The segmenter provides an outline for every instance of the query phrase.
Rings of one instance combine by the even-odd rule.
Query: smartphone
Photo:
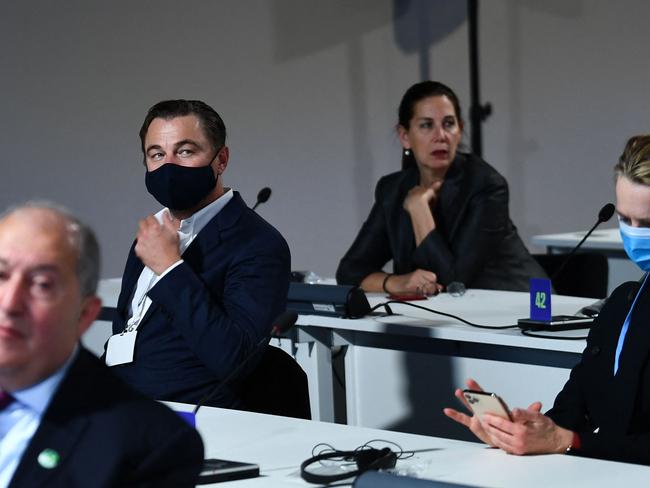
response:
[[[390,294],[387,298],[391,300],[404,301],[410,301],[427,300],[428,297],[423,295],[394,295]]]
[[[494,393],[466,389],[464,389],[463,394],[473,413],[480,416],[486,413],[490,413],[512,421],[512,416],[506,404],[499,396]]]
[[[256,464],[218,459],[205,459],[197,484],[209,484],[223,481],[227,481],[255,477],[259,476],[259,466]]]
[[[555,331],[581,329],[590,327],[594,320],[594,317],[582,317],[570,315],[556,315],[551,317],[551,321],[544,321],[528,319],[518,319],[518,325],[522,330],[543,331]]]

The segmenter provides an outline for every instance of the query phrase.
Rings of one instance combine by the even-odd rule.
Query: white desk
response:
[[[642,273],[635,264],[628,259],[624,249],[618,228],[612,229],[597,229],[592,234],[583,244],[581,248],[602,253],[608,257],[609,270],[608,281],[608,295],[612,292],[617,286],[626,281],[638,280]],[[586,231],[578,231],[563,233],[532,236],[532,244],[545,248],[549,254],[562,254],[570,252],[585,235]]]
[[[334,421],[333,381],[330,348],[337,345],[346,346],[345,367],[347,422],[352,425],[386,428],[446,436],[455,436],[462,431],[442,417],[441,408],[453,402],[452,391],[470,374],[482,382],[485,388],[495,390],[513,406],[525,405],[534,400],[540,400],[548,407],[567,378],[569,370],[578,360],[585,341],[554,340],[525,337],[517,330],[488,330],[474,329],[448,318],[437,316],[402,305],[393,305],[393,311],[403,315],[387,317],[370,317],[354,320],[311,315],[300,316],[293,340],[283,340],[284,348],[291,351],[308,374],[313,418],[326,421]],[[517,318],[529,316],[529,299],[527,293],[469,290],[462,298],[444,294],[414,303],[440,309],[479,323],[493,325],[515,324]],[[110,323],[97,321],[84,338],[84,343],[97,353],[101,353],[105,341],[110,334]],[[553,313],[573,313],[593,300],[580,298],[552,296]],[[116,306],[120,279],[102,280],[100,291],[105,306]],[[383,295],[369,296],[373,305],[384,300]],[[585,335],[585,331],[576,331],[573,335]]]
[[[513,406],[526,406],[534,400],[540,400],[548,408],[568,377],[570,368],[577,363],[585,344],[584,340],[541,339],[523,336],[518,329],[500,330],[475,329],[447,317],[438,316],[403,305],[390,305],[398,315],[351,320],[313,315],[301,315],[298,320],[297,343],[314,343],[314,348],[327,350],[332,346],[348,346],[345,361],[347,424],[390,429],[448,437],[462,436],[464,431],[449,423],[441,412],[442,407],[455,403],[451,393],[469,376],[475,377],[485,388],[498,392]],[[489,325],[514,325],[517,318],[529,316],[529,297],[527,293],[484,290],[469,290],[462,298],[444,294],[414,303],[458,315],[473,322]],[[552,300],[553,314],[572,314],[594,300],[553,295]],[[330,402],[331,384],[318,382],[323,373],[309,376],[312,388],[316,390],[318,402]],[[304,366],[306,370],[327,371],[330,366],[326,360],[315,366],[310,364]],[[368,296],[372,306],[385,300],[384,295],[375,294]],[[562,333],[568,336],[584,337],[588,332],[581,330]]]
[[[625,253],[618,228],[611,229],[596,229],[585,242],[582,247],[586,249],[594,249],[619,257],[627,257]],[[586,231],[571,232],[554,234],[539,235],[531,237],[534,245],[546,247],[549,253],[564,253],[576,246],[586,233]]]
[[[203,437],[207,457],[221,458],[255,463],[260,466],[261,477],[218,484],[213,486],[240,488],[254,487],[277,488],[303,486],[313,486],[299,479],[299,467],[301,462],[311,456],[312,447],[317,443],[326,442],[339,449],[351,450],[373,439],[384,439],[396,442],[405,450],[429,450],[417,454],[412,458],[398,461],[396,468],[402,473],[423,478],[485,487],[516,488],[580,487],[601,488],[616,486],[646,486],[650,477],[650,468],[643,466],[594,460],[572,456],[554,455],[518,457],[478,444],[445,439],[279,417],[213,408],[202,408],[197,415],[197,428]],[[188,410],[190,405],[171,404],[175,409]]]

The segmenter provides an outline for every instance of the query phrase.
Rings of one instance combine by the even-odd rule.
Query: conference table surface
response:
[[[556,368],[572,368],[585,346],[585,340],[558,339],[562,337],[585,337],[587,332],[583,330],[549,333],[549,339],[523,336],[519,329],[486,329],[474,328],[448,317],[438,315],[403,304],[391,304],[394,315],[376,314],[355,320],[319,315],[300,314],[293,336],[296,342],[309,345],[306,349],[298,350],[298,358],[309,377],[313,416],[319,420],[334,421],[334,406],[330,348],[337,345],[354,346],[345,357],[349,367],[347,401],[348,421],[355,424],[365,417],[356,397],[356,385],[367,384],[356,377],[363,374],[364,348],[382,348],[395,350],[431,353],[449,357],[464,357]],[[462,296],[458,297],[445,293],[412,303],[460,316],[470,321],[491,326],[516,325],[517,318],[529,317],[530,300],[528,293],[474,289],[470,289]],[[535,392],[529,392],[524,388],[499,389],[515,404],[534,393],[536,398],[550,402],[566,379],[549,381],[549,386],[542,378],[535,382]],[[575,314],[581,307],[594,302],[590,299],[552,295],[551,300],[553,314]],[[100,282],[100,294],[106,307],[115,306],[120,287],[120,279],[111,279]],[[111,329],[104,324],[93,328],[86,336],[86,343],[97,342],[95,349],[100,351]],[[368,299],[373,306],[386,301],[385,294],[368,294]],[[387,411],[386,416],[399,416],[400,412]],[[91,333],[100,336],[92,340]],[[401,388],[396,379],[395,389]],[[374,369],[372,362],[367,367]],[[349,363],[354,360],[355,368]]]
[[[610,229],[596,229],[584,243],[582,247],[586,249],[591,249],[609,251],[622,251],[624,250],[618,227]],[[532,243],[538,246],[542,246],[553,249],[553,248],[568,249],[575,247],[585,235],[587,231],[575,231],[571,232],[552,234],[536,235],[532,237]]]
[[[397,443],[403,451],[418,450],[411,458],[398,460],[396,470],[400,474],[422,478],[481,487],[521,488],[578,487],[646,486],[650,478],[650,469],[646,466],[590,459],[560,454],[556,455],[516,456],[476,443],[321,422],[303,420],[208,407],[200,410],[197,416],[197,428],[204,440],[206,458],[216,458],[255,463],[260,466],[261,477],[222,483],[218,486],[278,488],[282,487],[311,486],[300,478],[299,467],[304,460],[312,456],[312,448],[319,443],[327,443],[340,450],[352,450],[375,438]],[[192,406],[180,404],[168,404],[177,410],[190,410]],[[373,447],[395,447],[388,444],[374,443]]]
[[[386,334],[483,344],[553,350],[580,354],[585,342],[574,339],[586,336],[586,330],[580,330],[544,333],[550,338],[530,337],[522,334],[517,325],[517,318],[527,318],[530,314],[530,298],[528,293],[477,289],[470,289],[462,296],[458,297],[445,293],[427,299],[410,302],[414,305],[441,311],[487,327],[476,328],[449,317],[401,303],[390,303],[393,315],[385,315],[382,308],[376,314],[353,320],[330,316],[301,314],[296,324],[306,327],[311,326],[325,328],[338,333],[344,331],[362,333]],[[586,305],[593,303],[595,299],[552,295],[551,300],[553,315],[573,315]],[[375,306],[388,300],[384,294],[367,294],[370,305]],[[508,329],[498,329],[504,326],[515,326]]]
[[[346,331],[350,332],[383,334],[387,333],[407,336],[478,343],[551,350],[578,353],[584,348],[584,342],[573,340],[556,340],[563,336],[568,338],[585,336],[584,330],[548,334],[554,339],[533,338],[522,335],[518,328],[501,330],[493,328],[481,329],[472,327],[450,318],[402,304],[390,304],[395,315],[384,315],[380,313],[355,320],[319,315],[301,314],[296,324],[300,326],[312,326],[338,332]],[[472,322],[490,326],[516,325],[517,318],[529,317],[530,302],[528,293],[491,290],[470,289],[462,296],[458,297],[445,293],[424,300],[412,301],[414,305],[428,307],[461,317]],[[551,300],[553,314],[574,314],[583,306],[593,303],[594,299],[552,295]],[[120,288],[121,278],[100,280],[99,293],[106,307],[115,307]],[[387,301],[385,294],[369,293],[367,298],[372,306]]]
[[[478,379],[486,388],[496,388],[512,406],[526,404],[533,398],[549,405],[568,377],[569,370],[578,362],[585,345],[586,329],[547,333],[549,338],[525,336],[517,326],[517,319],[530,316],[530,298],[528,293],[492,290],[470,289],[462,296],[453,296],[447,293],[411,303],[458,316],[475,323],[490,326],[515,326],[508,329],[476,328],[449,317],[418,309],[402,303],[390,304],[393,315],[371,315],[355,320],[327,316],[300,314],[295,333],[295,342],[313,344],[311,362],[300,361],[309,376],[313,411],[317,420],[332,420],[335,402],[331,379],[327,375],[331,368],[329,354],[312,354],[321,348],[327,352],[331,346],[348,346],[345,355],[345,417],[348,424],[360,426],[386,428],[406,419],[410,431],[445,433],[448,428],[439,421],[429,426],[422,425],[424,405],[435,405],[434,392],[450,392],[453,385],[462,385],[466,373]],[[593,303],[593,299],[552,295],[551,300],[553,314],[574,314],[584,306]],[[368,294],[369,303],[374,306],[387,300],[386,294]],[[414,387],[419,378],[427,378],[426,392]],[[514,379],[525,371],[531,380],[523,384]]]

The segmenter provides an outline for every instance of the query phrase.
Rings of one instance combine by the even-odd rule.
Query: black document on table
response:
[[[197,484],[207,484],[255,477],[259,476],[259,466],[256,464],[218,459],[205,459],[203,468],[199,477]]]
[[[559,331],[589,328],[594,321],[594,317],[583,317],[568,315],[558,315],[552,317],[550,321],[544,321],[529,319],[519,319],[518,322],[519,327],[524,330],[537,331]]]

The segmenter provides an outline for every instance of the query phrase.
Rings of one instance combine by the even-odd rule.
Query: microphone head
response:
[[[288,310],[281,314],[273,321],[272,334],[277,335],[283,334],[292,328],[296,322],[298,317],[297,312]]]
[[[268,187],[264,187],[258,192],[257,199],[257,203],[264,203],[269,200],[270,197],[272,192],[270,188]]]
[[[598,214],[598,220],[600,223],[607,222],[613,215],[615,211],[615,205],[611,203],[607,203],[607,204],[603,206],[600,210]]]

